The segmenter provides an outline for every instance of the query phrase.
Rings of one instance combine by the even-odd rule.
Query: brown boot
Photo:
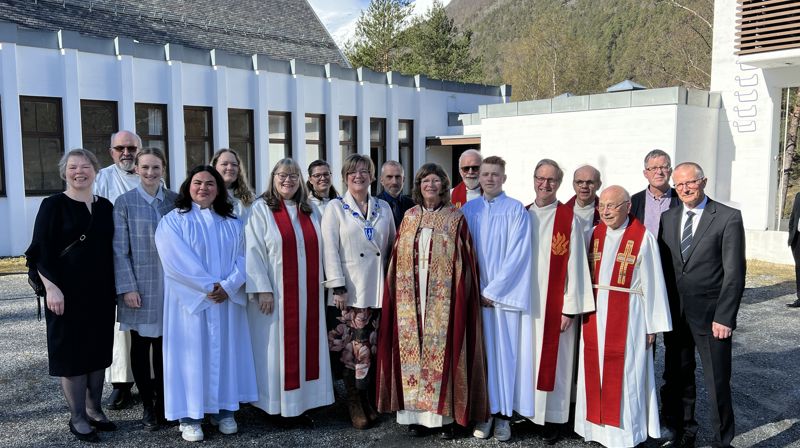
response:
[[[363,409],[359,392],[355,385],[355,378],[351,375],[345,375],[344,379],[347,392],[347,399],[348,409],[353,427],[357,429],[367,429],[370,423]]]
[[[362,407],[364,412],[370,423],[376,422],[379,416],[377,412],[373,406],[371,401],[369,397],[368,391],[364,390],[359,391]]]

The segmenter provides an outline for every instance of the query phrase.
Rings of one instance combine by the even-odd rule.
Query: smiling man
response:
[[[672,172],[670,155],[659,149],[654,149],[645,156],[643,174],[648,182],[648,187],[632,196],[631,201],[631,213],[654,235],[658,234],[660,218],[661,214],[667,210],[680,204],[676,191],[670,187],[669,183]]]
[[[136,155],[141,145],[141,140],[137,134],[125,130],[121,130],[111,136],[111,142],[109,151],[114,163],[100,170],[97,175],[94,188],[94,194],[107,198],[113,204],[119,196],[137,187],[140,182],[139,176],[134,172]],[[131,395],[130,391],[134,381],[130,360],[131,339],[129,331],[115,331],[112,365],[106,370],[106,382],[110,382],[113,386],[113,390],[107,405],[108,409],[114,410],[128,408],[131,403]]]
[[[474,149],[468,149],[461,154],[459,158],[459,171],[463,181],[451,190],[451,203],[459,208],[463,207],[468,201],[475,199],[481,196],[482,192],[479,176],[479,172],[482,162],[482,157],[479,151]]]
[[[510,419],[512,415],[518,358],[520,353],[520,314],[530,309],[531,269],[531,239],[530,220],[524,206],[518,201],[507,196],[502,190],[506,180],[504,159],[493,156],[483,160],[478,173],[484,197],[467,202],[462,209],[475,246],[479,270],[484,339],[487,357],[489,411],[497,417],[476,425],[473,436],[485,439],[492,435],[492,427],[494,422],[494,435],[497,440],[506,441],[511,438]]]
[[[592,279],[596,294],[597,311],[583,316],[575,417],[575,432],[584,437],[585,441],[595,441],[609,447],[633,447],[645,441],[648,437],[659,438],[661,434],[658,415],[652,347],[656,333],[670,331],[671,323],[667,295],[656,238],[638,220],[629,218],[630,196],[622,187],[612,186],[605,189],[599,197],[599,208],[602,222],[595,228],[590,239]]]
[[[699,353],[703,367],[705,386],[709,392],[710,410],[715,447],[729,447],[735,434],[734,415],[730,383],[732,358],[732,336],[744,288],[746,267],[744,229],[740,211],[714,201],[704,193],[708,180],[699,164],[687,162],[676,166],[672,178],[674,187],[682,204],[662,214],[659,233],[659,243],[661,248],[673,322],[673,331],[664,335],[666,349],[662,411],[666,424],[674,430],[664,447],[694,447],[698,425],[694,418],[696,396],[695,377],[695,346]]]
[[[602,185],[600,172],[594,167],[590,165],[584,165],[575,170],[573,177],[573,188],[576,194],[565,205],[572,207],[576,216],[580,221],[583,227],[584,232],[588,232],[596,225],[600,222],[600,217],[597,207],[597,192]]]
[[[531,307],[521,314],[521,342],[514,410],[538,425],[546,425],[541,433],[548,443],[553,443],[558,439],[561,425],[568,421],[577,338],[577,326],[572,324],[576,316],[594,310],[594,304],[583,227],[571,206],[558,202],[556,195],[563,179],[563,171],[554,160],[544,159],[537,163],[534,173],[535,202],[527,208],[532,230],[533,277],[530,298]]]

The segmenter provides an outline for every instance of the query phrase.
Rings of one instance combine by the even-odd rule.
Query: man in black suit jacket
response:
[[[695,394],[695,346],[700,355],[711,407],[710,411],[715,447],[729,447],[734,435],[734,416],[730,384],[732,353],[732,335],[744,287],[746,268],[744,230],[740,212],[710,199],[703,193],[707,182],[700,165],[689,162],[677,165],[672,176],[675,188],[683,205],[670,209],[661,216],[659,238],[673,321],[673,332],[665,333],[665,388],[667,393],[662,395],[662,412],[667,424],[675,430],[673,437],[662,446],[672,447],[694,447],[697,424],[694,418]]]
[[[800,234],[798,234],[798,220],[800,220],[800,192],[795,196],[792,211],[789,221],[789,232],[788,243],[791,248],[795,264],[797,300],[786,305],[789,307],[796,308],[800,307]]]
[[[653,235],[657,235],[660,217],[661,213],[680,204],[676,191],[669,186],[671,171],[671,158],[667,153],[659,149],[654,149],[645,156],[643,175],[648,181],[648,187],[631,197],[631,212]],[[648,213],[648,203],[651,207]]]

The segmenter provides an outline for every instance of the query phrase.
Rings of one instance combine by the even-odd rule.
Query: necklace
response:
[[[380,215],[381,209],[376,200],[375,206],[370,213],[369,219],[365,219],[358,211],[352,209],[349,204],[345,203],[342,197],[338,196],[336,199],[339,201],[345,213],[351,215],[359,224],[362,228],[366,238],[370,241],[373,241],[374,237],[374,225],[377,221]]]

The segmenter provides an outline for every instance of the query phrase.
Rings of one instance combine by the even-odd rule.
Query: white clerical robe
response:
[[[550,261],[557,202],[539,208],[535,203],[530,206],[528,212],[531,224],[532,277],[531,306],[529,311],[522,313],[521,326],[522,340],[533,340],[531,345],[523,345],[518,366],[518,381],[515,397],[515,411],[542,426],[545,422],[564,423],[568,420],[578,328],[581,319],[575,318],[570,328],[560,333],[556,366],[554,389],[549,392],[538,390],[537,383],[539,372],[544,331],[544,321],[549,283]],[[573,216],[568,259],[562,314],[577,315],[595,310],[584,234],[578,217]]]
[[[585,206],[580,206],[576,201],[573,209],[575,217],[578,218],[581,225],[582,232],[587,239],[594,226],[594,221],[596,200]]]
[[[306,254],[303,233],[300,223],[296,203],[288,201],[284,202],[295,234],[299,292],[299,347],[300,387],[293,390],[284,390],[285,361],[284,356],[284,292],[283,278],[284,258],[282,237],[271,210],[263,199],[259,199],[252,205],[246,228],[246,239],[247,293],[252,297],[247,306],[247,315],[253,346],[259,399],[252,404],[270,414],[288,417],[298,416],[309,409],[332,404],[334,398],[326,329],[322,253],[322,240],[319,226],[320,218],[315,208],[311,218],[317,234],[319,256],[318,325],[319,330],[315,341],[306,341],[307,301]],[[311,343],[318,345],[319,379],[307,381],[305,360],[306,346]],[[251,294],[271,292],[274,298],[274,308],[271,314],[262,314],[257,299]]]
[[[194,203],[190,212],[182,213],[176,209],[162,218],[156,231],[155,240],[165,275],[163,357],[165,400],[165,415],[170,421],[185,417],[199,419],[206,413],[216,413],[220,410],[238,410],[240,402],[250,402],[258,399],[250,335],[247,324],[246,307],[247,300],[243,286],[245,282],[244,232],[242,224],[238,219],[221,217],[210,209],[202,209]],[[217,305],[206,296],[213,290],[214,284],[219,282],[230,298]]]
[[[94,185],[94,194],[107,198],[113,204],[119,196],[137,187],[141,183],[138,175],[134,173],[129,173],[119,168],[115,163],[100,170],[97,174]],[[133,383],[134,379],[131,367],[130,357],[131,339],[129,331],[121,331],[118,321],[115,325],[112,359],[112,364],[105,370],[105,381],[109,383]]]
[[[531,343],[530,336],[519,334],[520,314],[529,310],[531,282],[530,224],[527,212],[520,202],[502,193],[491,201],[487,201],[485,197],[467,202],[462,208],[476,249],[480,273],[480,287],[482,296],[495,302],[495,307],[482,307],[484,338],[487,357],[488,385],[490,412],[512,416],[517,366],[520,347],[529,347]]]
[[[631,289],[641,292],[629,296],[629,313],[623,379],[622,383],[621,428],[594,424],[586,420],[586,399],[583,351],[585,346],[581,340],[575,418],[575,431],[587,441],[595,441],[609,447],[633,447],[650,437],[657,438],[661,436],[660,429],[652,347],[647,347],[647,335],[671,331],[672,327],[667,295],[656,237],[646,231],[633,270]],[[604,243],[599,282],[600,285],[609,285],[615,260],[623,234],[627,226],[627,222],[616,230],[608,229]],[[598,289],[596,319],[601,381],[602,381],[606,326],[609,305],[607,289]]]

